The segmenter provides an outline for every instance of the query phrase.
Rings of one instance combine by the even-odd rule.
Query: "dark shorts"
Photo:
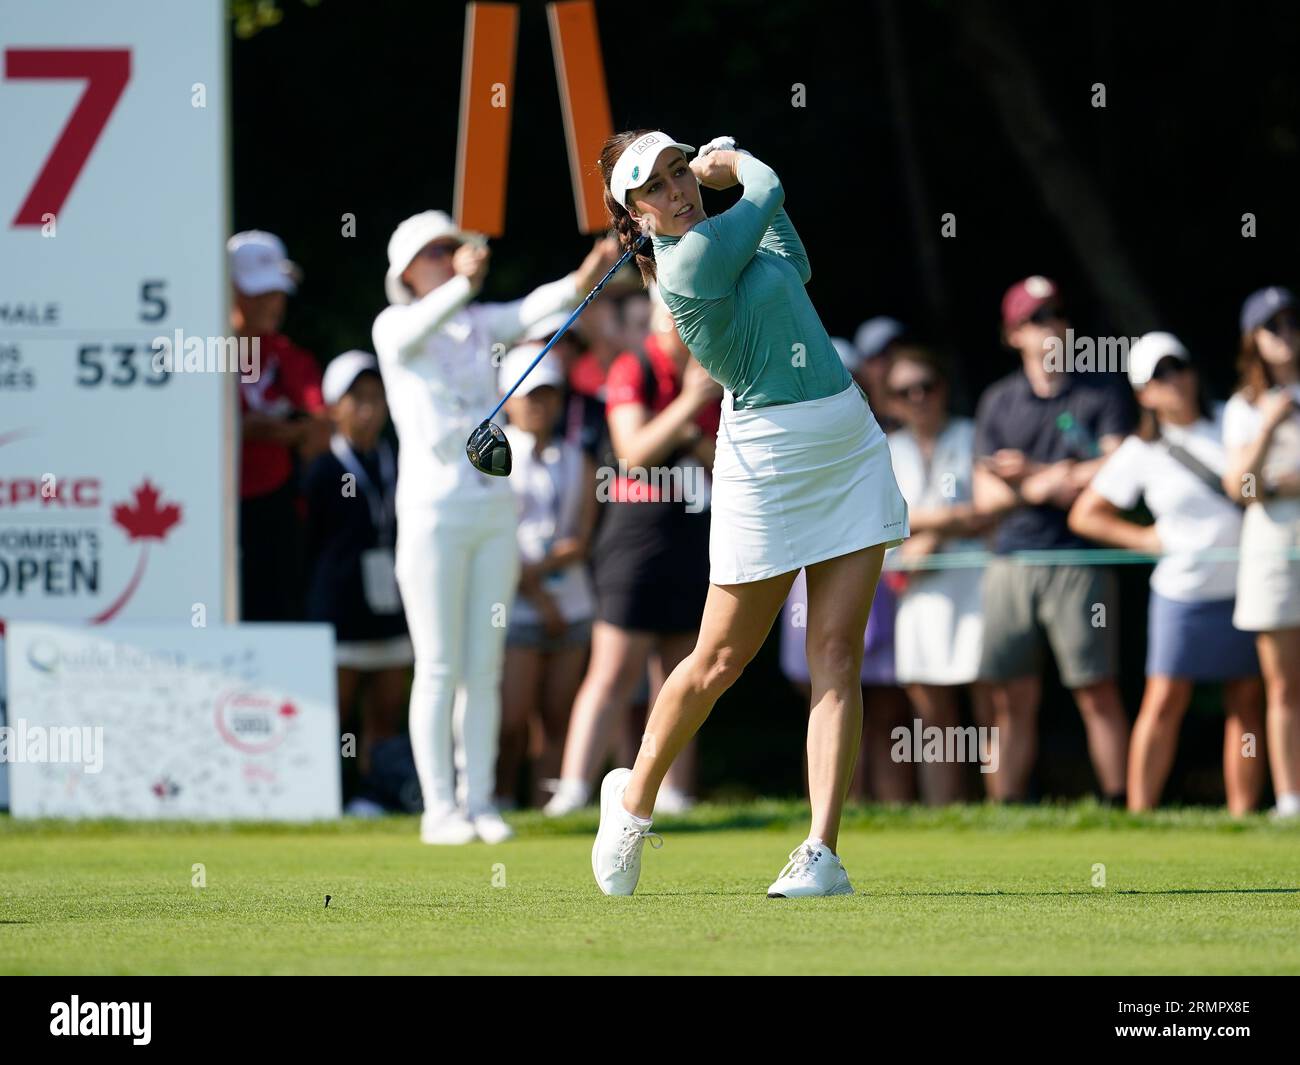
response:
[[[1044,649],[1051,647],[1064,686],[1073,689],[1114,678],[1117,672],[1119,608],[1117,582],[1112,571],[1101,567],[1032,565],[995,557],[986,568],[983,587],[985,625],[980,678],[994,683],[1042,673]]]
[[[1165,598],[1152,591],[1149,602],[1147,676],[1160,675],[1195,681],[1218,681],[1258,676],[1259,668],[1254,634],[1236,629],[1232,623],[1235,600],[1188,602]]]

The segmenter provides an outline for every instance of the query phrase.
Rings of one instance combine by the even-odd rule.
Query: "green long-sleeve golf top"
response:
[[[744,194],[734,206],[715,217],[706,217],[681,236],[653,236],[659,290],[687,347],[708,372],[732,394],[735,410],[799,402],[836,395],[849,387],[851,380],[804,288],[811,276],[807,253],[783,207],[784,191],[775,171],[755,157],[742,155],[736,169]]]

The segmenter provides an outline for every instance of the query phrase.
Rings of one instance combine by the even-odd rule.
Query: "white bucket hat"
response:
[[[617,203],[626,207],[626,196],[628,191],[641,187],[648,179],[660,154],[670,148],[676,148],[687,154],[695,152],[694,147],[678,142],[662,131],[656,131],[645,135],[626,147],[620,155],[611,172],[610,185],[611,194]]]
[[[390,238],[387,249],[389,264],[385,279],[385,292],[391,304],[408,304],[412,302],[412,294],[401,280],[401,275],[414,259],[421,249],[431,242],[443,238],[452,238],[463,241],[466,237],[449,215],[442,211],[430,210],[411,216],[399,224]]]

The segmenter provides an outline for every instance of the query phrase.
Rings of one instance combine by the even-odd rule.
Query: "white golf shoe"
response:
[[[472,842],[479,837],[474,826],[457,807],[449,804],[442,804],[422,813],[420,837],[423,843],[434,845],[458,845]]]
[[[512,838],[515,834],[513,829],[501,816],[497,809],[489,807],[473,815],[469,819],[478,838],[489,844],[499,844]]]
[[[854,892],[840,859],[824,844],[806,840],[790,854],[788,863],[768,889],[767,896],[771,898],[790,898],[816,896],[848,895]]]
[[[622,805],[622,798],[631,776],[631,769],[622,768],[611,771],[602,782],[600,800],[601,817],[592,852],[592,867],[597,884],[605,895],[629,896],[633,894],[639,878],[642,850],[647,838],[655,849],[662,847],[662,837],[650,831],[649,825],[640,825]]]

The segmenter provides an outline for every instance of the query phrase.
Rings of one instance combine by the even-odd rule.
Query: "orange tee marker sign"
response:
[[[460,228],[498,237],[504,232],[506,188],[518,17],[517,5],[501,3],[469,3],[467,9],[453,216]]]
[[[519,9],[514,3],[468,3],[461,94],[461,107],[453,210],[457,224],[463,229],[499,237],[504,230],[510,129]],[[564,0],[547,6],[579,231],[586,233],[602,232],[608,225],[603,205],[603,183],[596,165],[602,144],[613,132],[594,6],[591,0]]]
[[[603,182],[596,164],[602,145],[613,133],[611,116],[594,7],[592,0],[566,0],[548,4],[547,9],[561,103],[579,227],[581,232],[591,233],[606,230],[608,223],[603,203]]]

